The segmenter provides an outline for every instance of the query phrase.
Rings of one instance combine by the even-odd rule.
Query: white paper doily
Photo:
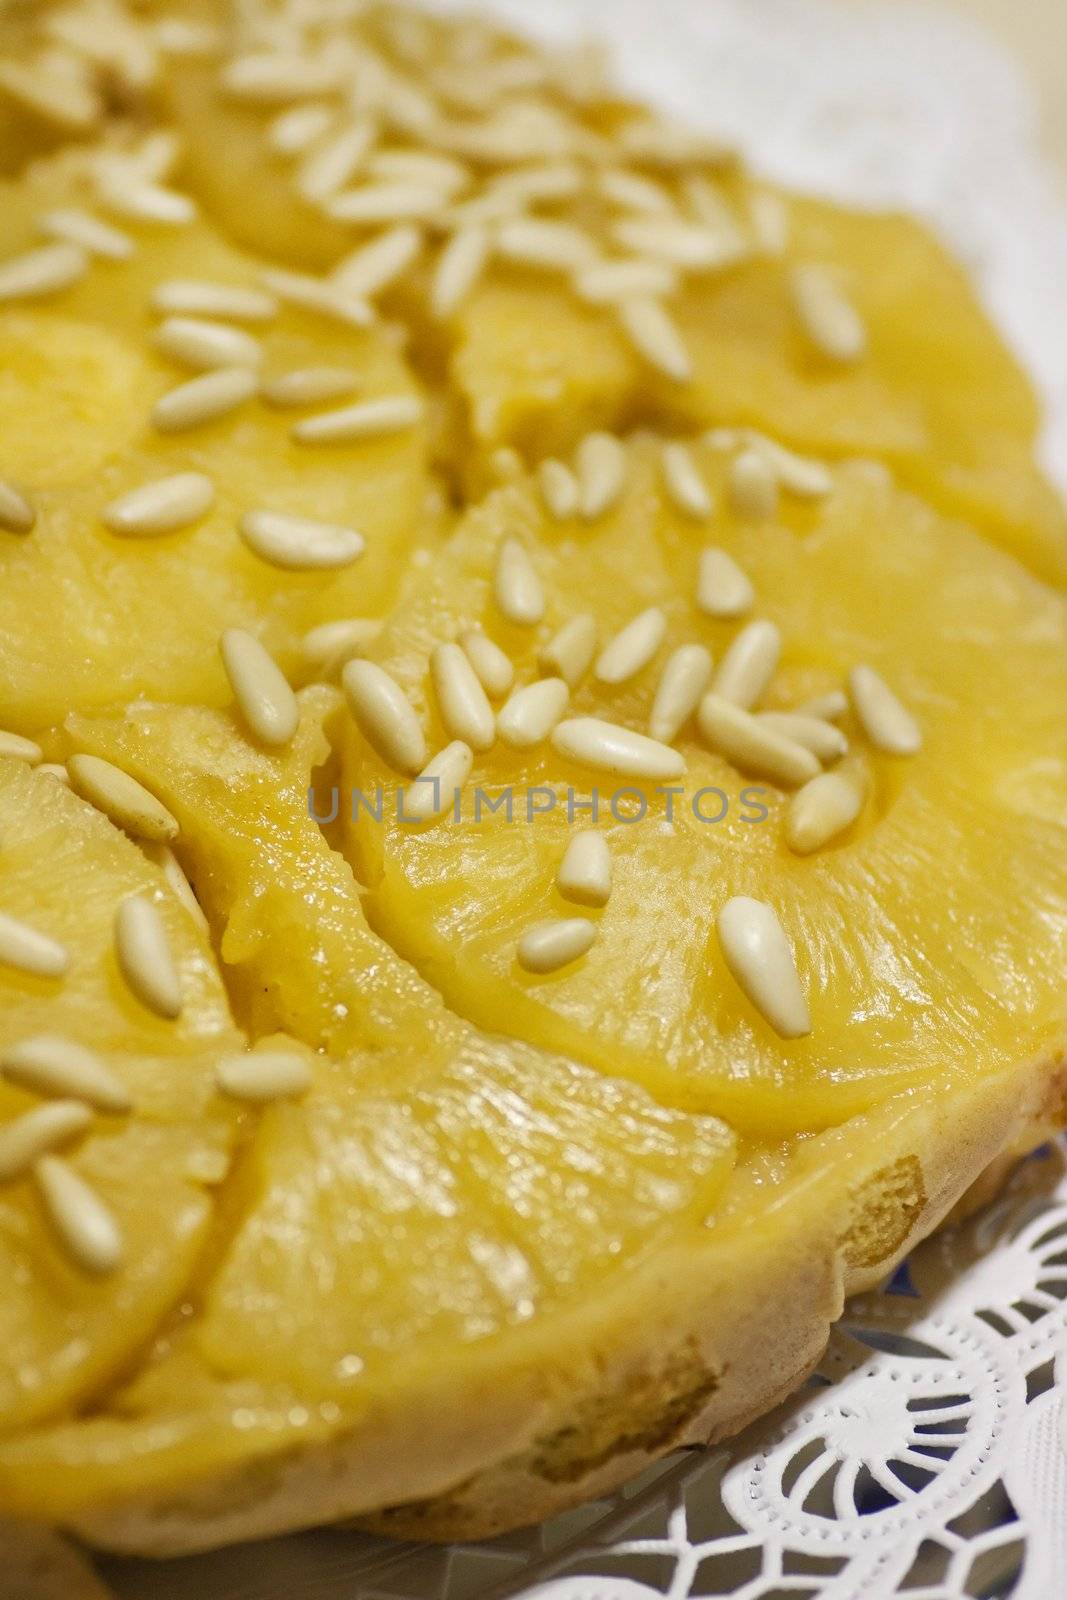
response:
[[[726,1447],[677,1453],[616,1496],[555,1519],[539,1529],[480,1545],[417,1547],[338,1532],[317,1533],[169,1564],[117,1563],[107,1573],[126,1600],[539,1600],[685,1600],[722,1595],[737,1600],[993,1600],[1056,1600],[1064,1594],[1067,1563],[1067,1152],[1057,1145],[1024,1161],[998,1201],[970,1222],[924,1243],[882,1289],[851,1302],[817,1373],[793,1399]]]
[[[1067,1593],[1067,1167],[1058,1148],[1026,1161],[998,1204],[968,1225],[927,1242],[883,1290],[851,1304],[817,1375],[791,1402],[726,1448],[675,1455],[615,1497],[490,1545],[428,1549],[325,1531],[170,1564],[108,1563],[106,1574],[124,1600],[656,1600],[727,1596],[740,1600],[994,1600],[1056,1600]],[[1016,65],[978,30],[930,5],[897,0],[849,9],[833,0],[496,0],[495,10],[519,26],[559,37],[583,31],[611,39],[624,81],[680,116],[728,135],[770,176],[850,202],[902,206],[925,216],[966,261],[996,319],[1031,371],[1047,403],[1047,464],[1067,487],[1067,202],[1038,155],[1032,95]]]

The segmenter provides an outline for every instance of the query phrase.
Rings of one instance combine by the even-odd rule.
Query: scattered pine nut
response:
[[[295,186],[299,194],[306,200],[313,203],[326,201],[334,197],[355,175],[373,145],[377,135],[376,127],[368,118],[351,124],[322,143],[310,149],[301,164],[296,175]]]
[[[325,366],[294,369],[262,382],[259,395],[269,404],[278,408],[296,408],[316,404],[350,395],[358,389],[360,380],[356,373],[348,369]]]
[[[246,331],[223,323],[188,317],[167,317],[155,331],[152,342],[158,351],[172,361],[196,371],[208,371],[225,367],[257,367],[263,359],[263,348],[259,341]]]
[[[774,515],[778,506],[778,481],[772,465],[766,454],[754,446],[742,451],[731,464],[729,471],[729,491],[732,505],[741,516],[755,520],[764,520]]]
[[[697,708],[710,683],[713,665],[711,654],[702,644],[687,644],[676,649],[667,660],[657,688],[650,715],[649,732],[651,737],[665,744],[671,744]]]
[[[597,260],[597,250],[591,238],[579,229],[569,224],[527,216],[522,216],[500,224],[495,241],[496,251],[505,259],[519,265],[540,269],[570,273],[577,272],[589,267]]]
[[[716,271],[733,264],[746,252],[736,227],[730,231],[685,221],[656,217],[629,217],[616,222],[611,230],[616,242],[629,252],[687,270],[697,272]]]
[[[559,723],[552,733],[552,744],[558,753],[578,764],[617,775],[651,780],[681,777],[685,771],[685,760],[678,751],[658,741],[617,724],[593,717],[579,717]]]
[[[434,185],[397,182],[368,184],[336,194],[327,201],[324,208],[335,221],[365,225],[399,223],[407,221],[432,221],[441,213],[446,200],[440,188]]]
[[[624,446],[616,436],[607,432],[597,431],[588,434],[581,440],[576,453],[576,466],[580,495],[580,513],[585,520],[592,521],[606,514],[616,503],[625,488],[626,458]]]
[[[729,899],[717,914],[716,924],[719,942],[726,965],[741,989],[780,1038],[793,1039],[807,1036],[811,1031],[810,1014],[789,943],[776,913],[768,903],[744,896]]]
[[[17,487],[6,480],[0,478],[0,527],[6,531],[22,535],[30,533],[36,524],[36,512],[31,503]]]
[[[666,634],[667,618],[661,607],[653,606],[638,614],[606,644],[595,664],[594,675],[600,682],[615,685],[628,681],[649,664],[658,651]]]
[[[71,786],[75,793],[102,812],[115,824],[133,837],[159,843],[168,843],[180,833],[177,821],[167,808],[140,782],[110,762],[91,754],[74,754],[67,760],[67,770]]]
[[[819,718],[825,721],[836,721],[847,712],[849,704],[848,698],[842,690],[831,690],[824,694],[813,697],[792,708],[798,714]]]
[[[49,1098],[79,1101],[103,1113],[117,1115],[129,1114],[132,1104],[130,1094],[97,1054],[72,1040],[56,1036],[41,1034],[8,1046],[0,1059],[0,1075],[10,1083],[28,1092]]]
[[[858,665],[850,672],[848,681],[853,707],[866,735],[875,748],[887,753],[900,756],[915,755],[922,747],[922,735],[918,723],[881,676],[870,666]]]
[[[662,450],[662,464],[664,481],[668,497],[677,510],[695,520],[707,520],[713,509],[712,496],[699,471],[690,449],[679,441],[665,443]]]
[[[279,114],[270,125],[267,136],[270,147],[283,156],[297,156],[302,154],[327,133],[334,119],[335,113],[331,106],[315,103],[296,106]]]
[[[829,721],[795,712],[781,711],[765,711],[757,713],[757,721],[808,749],[824,764],[840,759],[848,751],[848,740],[842,731]]]
[[[790,234],[791,220],[788,206],[781,196],[769,190],[750,189],[745,196],[744,205],[749,225],[758,251],[763,255],[775,258],[782,256],[788,247]]]
[[[0,84],[5,92],[66,135],[82,134],[91,129],[96,130],[103,121],[104,107],[86,64],[81,62],[76,72],[70,72],[68,64],[73,65],[72,58],[67,54],[63,58],[64,71],[49,70],[47,59],[28,63],[13,59],[0,59]]]
[[[171,178],[182,151],[182,139],[176,129],[158,128],[138,139],[134,149],[114,158],[104,154],[98,155],[93,166],[98,173],[102,162],[105,172],[113,159],[120,166],[151,182],[159,182]],[[149,71],[155,70],[150,66]]]
[[[114,171],[102,175],[97,182],[98,199],[108,210],[134,221],[171,227],[189,225],[197,217],[197,206],[190,197],[173,189],[140,178],[133,174]]]
[[[497,721],[497,727],[500,738],[511,747],[521,749],[533,748],[546,740],[563,715],[568,703],[570,691],[565,681],[558,677],[547,677],[515,690],[500,711]]]
[[[38,229],[44,234],[55,240],[71,244],[88,253],[110,261],[124,261],[132,256],[136,248],[135,241],[127,234],[85,211],[75,208],[62,208],[47,212],[38,219]]]
[[[181,1015],[182,1003],[181,985],[162,918],[153,903],[142,894],[128,894],[115,913],[115,956],[129,991],[149,1010],[171,1022]]]
[[[637,352],[654,368],[675,382],[684,383],[692,378],[692,361],[676,323],[660,301],[648,296],[638,296],[618,302],[618,315],[624,331]]]
[[[305,418],[293,425],[291,436],[297,442],[308,444],[331,444],[386,437],[414,426],[422,420],[423,410],[421,401],[414,395],[387,396]]]
[[[491,239],[487,229],[480,226],[468,226],[457,231],[446,245],[438,258],[430,290],[431,311],[440,320],[446,320],[457,312],[480,278],[488,262],[491,250]]]
[[[555,459],[547,458],[539,464],[537,475],[542,498],[550,514],[557,520],[564,520],[577,514],[579,502],[579,487],[575,476],[565,464]]]
[[[386,231],[345,258],[331,273],[331,281],[344,292],[360,298],[372,298],[387,288],[416,261],[423,247],[424,237],[420,229],[411,225],[401,225]]]
[[[153,902],[141,894],[132,894],[119,903],[115,918],[114,933],[116,958],[125,981],[132,994],[148,1009],[161,1018],[173,1021],[181,1014],[182,998],[179,976],[174,963],[162,918]]]
[[[515,483],[522,477],[524,469],[521,455],[512,445],[498,446],[491,452],[488,462],[490,475],[494,482],[501,484]]]
[[[509,657],[480,630],[472,629],[461,634],[459,642],[485,691],[492,698],[500,698],[508,693],[514,683],[514,667]]]
[[[299,54],[293,49],[280,48],[269,50],[265,49],[231,57],[220,76],[221,88],[233,99],[256,105],[284,105],[318,95],[334,93],[344,85],[340,62],[334,64],[322,57],[315,58]]]
[[[121,1233],[111,1213],[92,1187],[60,1157],[44,1156],[36,1165],[34,1174],[44,1207],[61,1242],[78,1267],[88,1274],[98,1277],[109,1276],[119,1269],[123,1256],[123,1242]]]
[[[543,618],[545,607],[545,599],[541,581],[523,544],[515,538],[505,537],[499,545],[494,572],[493,589],[497,606],[506,620],[517,626],[534,626]]]
[[[201,23],[177,17],[162,17],[151,28],[151,35],[162,53],[170,57],[193,59],[215,56],[222,48],[221,31],[208,23]]]
[[[793,303],[802,328],[817,351],[829,360],[841,364],[854,364],[866,354],[868,344],[866,329],[860,315],[825,267],[810,264],[793,268],[790,280]]]
[[[0,730],[0,757],[22,761],[33,767],[39,766],[43,759],[43,749],[36,742],[16,733]]]
[[[262,560],[280,569],[294,572],[335,570],[349,566],[361,557],[366,547],[363,535],[353,528],[267,510],[244,513],[238,525],[240,535],[247,548]]]
[[[736,212],[723,187],[710,181],[703,174],[692,172],[682,177],[681,186],[685,201],[699,222],[718,241],[722,260],[737,261],[749,254],[749,247]]]
[[[445,643],[435,646],[430,659],[431,675],[442,724],[450,737],[464,742],[476,751],[483,752],[491,748],[496,738],[496,720],[485,691],[467,655],[458,643]]]
[[[418,774],[426,763],[427,751],[425,736],[415,710],[401,688],[387,672],[375,663],[356,659],[348,662],[343,670],[342,681],[350,710],[362,734],[385,762],[396,770],[409,775]]]
[[[301,647],[304,660],[313,671],[330,675],[363,650],[381,634],[383,624],[376,619],[352,618],[323,623],[312,629],[304,636]]]
[[[837,837],[856,821],[865,803],[867,784],[862,768],[845,766],[813,778],[792,796],[785,818],[784,835],[789,848],[798,854],[805,855],[820,849]]]
[[[205,936],[210,932],[208,921],[196,897],[190,882],[173,852],[167,845],[148,842],[141,845],[145,854],[161,871],[168,887]]]
[[[455,795],[465,784],[473,765],[473,752],[465,742],[457,740],[448,745],[430,760],[404,794],[404,815],[407,820],[423,822],[434,820],[453,805]]]
[[[750,445],[766,457],[782,489],[797,498],[808,500],[822,499],[832,491],[834,484],[833,475],[825,463],[810,457],[802,456],[768,437],[753,430],[745,430]]]
[[[70,953],[64,945],[20,920],[0,912],[0,967],[7,967],[31,976],[52,979],[63,978],[69,970],[71,962]]]
[[[112,533],[126,537],[154,537],[179,531],[202,519],[212,509],[216,496],[215,486],[210,478],[200,472],[186,472],[153,482],[130,491],[106,507],[101,514],[101,520]]]
[[[371,157],[368,167],[373,176],[384,180],[415,183],[438,188],[444,195],[450,197],[470,183],[471,173],[467,166],[451,157],[429,149],[378,149]]]
[[[83,1101],[57,1100],[0,1125],[0,1183],[13,1182],[24,1176],[41,1156],[68,1143],[84,1134],[92,1123],[92,1111]]]
[[[677,287],[678,278],[677,271],[666,263],[636,258],[598,262],[577,273],[573,280],[573,288],[580,299],[595,305],[609,305],[636,300],[655,299],[672,294]]]
[[[569,619],[539,651],[538,666],[544,674],[560,676],[573,691],[591,668],[597,645],[597,629],[594,617],[587,613],[580,613]]]
[[[620,209],[657,217],[670,216],[675,210],[673,198],[661,184],[636,172],[619,168],[608,168],[598,176],[598,187],[603,198]]]
[[[58,293],[78,283],[89,271],[90,259],[84,248],[67,242],[60,242],[35,248],[0,262],[0,303],[41,299]]]
[[[156,402],[152,412],[152,423],[158,431],[164,433],[183,432],[224,416],[252,398],[257,388],[257,378],[254,372],[242,367],[224,367],[193,379],[169,391]]]
[[[597,936],[597,925],[585,917],[547,920],[534,924],[526,930],[518,942],[517,957],[520,966],[528,972],[538,975],[546,975],[572,963],[589,951]]]
[[[820,762],[808,749],[772,729],[738,705],[710,691],[702,698],[697,715],[701,734],[710,747],[742,770],[792,788],[805,783],[820,772]]]
[[[506,171],[492,181],[492,192],[500,196],[512,197],[523,205],[542,202],[555,202],[574,198],[582,191],[585,181],[584,175],[578,167],[569,162],[553,162]]]
[[[591,907],[603,907],[609,901],[612,884],[612,860],[607,840],[601,832],[592,828],[580,830],[574,834],[569,842],[556,874],[556,888],[562,898]]]
[[[713,684],[716,695],[749,710],[757,704],[768,686],[778,665],[781,653],[781,635],[777,625],[767,619],[748,623],[731,642],[717,670]]]
[[[234,1099],[255,1104],[264,1104],[305,1095],[312,1086],[312,1070],[307,1055],[296,1050],[264,1048],[222,1057],[216,1067],[216,1081],[221,1092]]]
[[[365,300],[348,294],[329,281],[306,274],[279,269],[269,269],[260,274],[264,287],[285,304],[351,327],[362,328],[369,326],[374,319],[373,311]]]
[[[223,664],[242,717],[254,736],[268,746],[279,747],[290,743],[299,725],[299,709],[293,690],[272,657],[259,640],[245,630],[233,628],[224,631],[219,641]]]
[[[704,614],[713,618],[730,619],[739,617],[750,611],[755,599],[755,592],[751,581],[729,553],[717,547],[708,547],[701,554],[699,561],[696,600],[697,608]]]
[[[215,318],[232,321],[263,322],[272,320],[278,313],[278,301],[274,296],[258,289],[203,280],[185,279],[168,279],[156,286],[151,295],[151,306],[159,314],[166,316]]]

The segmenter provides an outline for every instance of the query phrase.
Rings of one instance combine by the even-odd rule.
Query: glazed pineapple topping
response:
[[[1065,1047],[1062,975],[1067,949],[1066,516],[1032,464],[1036,405],[953,264],[908,220],[848,214],[759,184],[716,142],[615,96],[596,51],[537,50],[482,22],[369,3],[193,4],[170,16],[100,0],[0,12],[0,205],[6,222],[0,283],[0,1246],[13,1290],[0,1317],[0,1505],[65,1519],[158,1488],[368,1425],[367,1459],[395,1460],[390,1406],[437,1404],[427,1373],[499,1389],[550,1358],[584,1399],[635,1277],[667,1249],[714,1250],[732,1227],[771,1228],[777,1199],[824,1164],[828,1259],[842,1249],[875,1123],[1029,1074],[1014,1100],[1030,1109]],[[617,1436],[666,1449],[690,1418],[675,1394],[662,1437],[610,1409],[606,1452],[548,1482],[606,1482]],[[511,1418],[448,1470],[458,1477],[538,1444],[527,1390]],[[441,1492],[453,1478],[386,1475],[323,1518]],[[685,1318],[686,1383],[695,1416],[720,1386]],[[916,1200],[879,1260],[938,1218]]]

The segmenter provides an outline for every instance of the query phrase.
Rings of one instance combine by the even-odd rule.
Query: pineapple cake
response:
[[[1034,463],[1038,405],[959,267],[908,217],[855,213],[756,180],[737,153],[620,95],[597,49],[543,49],[477,17],[364,0],[16,0],[0,7],[0,943],[0,1516],[26,1595],[97,1591],[75,1542],[161,1558],[335,1521],[422,1540],[491,1536],[610,1490],[678,1444],[725,1438],[795,1389],[816,1362],[847,1295],[879,1282],[917,1239],[1064,1123],[1067,1099],[1067,512]]]

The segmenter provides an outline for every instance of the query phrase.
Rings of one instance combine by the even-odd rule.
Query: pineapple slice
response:
[[[137,846],[52,776],[0,757],[0,908],[70,950],[71,970],[63,980],[34,976],[7,966],[0,968],[0,1056],[9,1047],[42,1034],[63,1036],[101,1053],[135,1106],[131,1116],[100,1115],[69,1153],[75,1168],[100,1194],[125,1236],[124,1266],[112,1276],[96,1280],[74,1265],[54,1235],[29,1178],[0,1186],[0,1251],[6,1288],[0,1315],[0,1414],[6,1431],[71,1406],[98,1390],[128,1363],[181,1293],[199,1256],[212,1212],[211,1187],[225,1175],[237,1119],[215,1096],[212,1069],[217,1052],[241,1047],[206,937]],[[113,950],[113,923],[118,903],[135,892],[157,902],[178,971],[185,1005],[177,1021],[157,1019],[125,987]],[[0,1080],[0,1122],[4,1127],[39,1104],[34,1096]]]
[[[819,506],[783,500],[777,519],[752,522],[732,511],[721,462],[708,450],[698,461],[720,509],[700,525],[667,504],[655,446],[630,451],[627,491],[617,507],[594,525],[549,520],[528,485],[500,489],[474,512],[372,649],[424,717],[431,752],[447,743],[428,678],[433,645],[480,626],[514,659],[519,684],[536,679],[538,649],[575,612],[594,614],[601,644],[638,613],[657,604],[668,621],[654,664],[615,688],[590,676],[574,691],[567,716],[596,715],[644,732],[663,661],[674,646],[699,641],[719,660],[740,623],[706,618],[694,609],[700,551],[707,544],[727,550],[755,585],[755,612],[781,628],[784,658],[765,704],[784,708],[841,684],[857,660],[881,669],[920,721],[924,749],[908,762],[865,749],[872,794],[855,828],[819,855],[795,856],[782,838],[787,793],[703,748],[690,723],[680,738],[687,768],[672,802],[656,783],[606,777],[564,759],[550,744],[519,752],[500,741],[475,761],[458,824],[450,813],[427,828],[398,821],[397,778],[354,734],[343,803],[370,920],[467,1017],[644,1083],[664,1102],[708,1109],[758,1136],[836,1124],[905,1087],[995,1071],[1063,1040],[1063,925],[1054,912],[1067,890],[1067,773],[1060,726],[1067,697],[1067,619],[1064,602],[974,535],[858,468],[839,471],[833,493]],[[794,951],[815,1024],[811,1036],[783,1043],[727,973],[714,929],[717,910],[735,894],[765,899],[777,909]],[[568,785],[579,808],[596,786],[614,884],[603,912],[567,902],[553,884],[571,834],[592,821],[587,810],[568,808]],[[505,534],[525,540],[543,581],[548,611],[537,629],[505,624],[493,601],[494,559]],[[515,949],[528,925],[580,913],[596,919],[597,939],[583,959],[545,976],[522,970]],[[632,791],[611,814],[611,797],[623,784]],[[863,750],[863,736],[850,718],[847,736]]]
[[[250,626],[289,672],[301,671],[300,639],[308,629],[329,620],[376,615],[394,598],[411,547],[434,538],[427,500],[424,428],[419,424],[382,437],[318,446],[292,442],[288,430],[306,411],[273,409],[255,398],[235,413],[182,433],[162,434],[148,420],[159,396],[195,375],[155,353],[150,342],[152,290],[180,278],[254,287],[259,270],[202,226],[141,232],[129,262],[96,262],[87,277],[51,304],[0,309],[0,397],[6,417],[2,470],[34,502],[38,524],[27,538],[0,532],[0,725],[31,731],[58,723],[73,705],[88,709],[143,696],[223,703],[229,695],[216,645],[223,627]],[[403,358],[379,328],[355,329],[309,312],[283,308],[276,321],[251,329],[263,342],[267,375],[323,364],[355,372],[355,400],[417,393]],[[261,508],[354,527],[366,540],[360,559],[340,570],[281,570],[246,546],[237,530],[242,515]],[[158,537],[130,537],[110,532],[101,519],[105,508],[136,487],[186,471],[206,475],[215,484],[215,504],[192,526]],[[34,239],[34,219],[79,195],[65,171],[47,168],[34,183],[0,196],[15,253]]]
[[[466,400],[472,437],[487,449],[508,442],[535,456],[569,450],[585,428],[643,419],[689,428],[741,423],[762,429],[801,450],[832,457],[878,456],[947,514],[966,516],[1047,581],[1067,582],[1067,518],[1061,501],[1032,463],[1040,413],[1028,380],[991,328],[964,273],[917,222],[903,216],[853,213],[816,200],[780,195],[790,218],[790,251],[782,258],[754,259],[716,277],[699,277],[668,303],[693,361],[693,381],[681,384],[657,375],[638,359],[613,316],[583,305],[570,290],[529,274],[499,272],[472,296],[458,317],[452,376]],[[825,263],[846,287],[866,326],[870,348],[859,362],[838,365],[817,356],[806,342],[791,302],[788,275],[796,264]]]
[[[417,356],[429,372],[446,365],[474,447],[483,457],[509,443],[534,457],[569,450],[587,428],[647,420],[686,427],[745,424],[765,429],[799,448],[832,456],[876,456],[893,463],[903,478],[949,514],[967,516],[1046,580],[1067,581],[1067,521],[1061,501],[1032,462],[1040,411],[1027,378],[991,327],[965,273],[921,224],[903,215],[857,212],[755,183],[738,165],[714,166],[696,157],[677,174],[637,155],[628,160],[606,142],[642,116],[638,109],[593,97],[571,105],[558,133],[563,160],[579,160],[580,193],[532,202],[532,216],[584,227],[602,260],[633,254],[613,230],[635,220],[625,207],[604,202],[602,172],[610,154],[640,181],[655,180],[664,204],[661,224],[700,222],[699,205],[712,206],[712,231],[726,231],[722,267],[689,275],[665,300],[693,364],[691,382],[662,376],[639,357],[615,316],[580,298],[561,271],[528,271],[497,258],[452,318],[430,314],[427,264],[439,259],[437,218],[418,260],[385,289],[415,328]],[[330,267],[389,224],[340,223],[331,213],[329,194],[315,201],[301,191],[301,168],[346,127],[327,95],[321,102],[332,118],[300,156],[279,151],[272,129],[285,106],[226,90],[215,62],[189,63],[169,88],[170,110],[187,141],[185,173],[216,216],[242,245],[319,270]],[[860,313],[867,347],[857,361],[837,362],[819,355],[803,332],[790,290],[793,271],[811,265],[825,267]],[[440,124],[385,129],[385,157],[425,148],[439,155],[466,127],[445,94]],[[409,85],[418,77],[374,14],[356,25],[356,46]],[[445,64],[455,40],[448,26],[419,19],[425,40],[424,79]],[[759,205],[782,207],[783,239],[769,249],[753,244],[750,216]],[[478,205],[508,168],[476,164],[454,200]],[[383,180],[364,157],[345,181],[344,188]],[[469,444],[455,462],[471,485],[481,481]]]
[[[279,1029],[333,1054],[390,1043],[400,1018],[426,1019],[434,996],[417,974],[367,927],[357,886],[345,861],[329,847],[310,815],[310,777],[330,755],[323,724],[337,719],[340,692],[320,684],[303,691],[301,726],[284,756],[258,750],[243,737],[229,714],[166,705],[130,707],[121,719],[69,717],[66,730],[73,747],[113,760],[160,794],[183,828],[179,849],[198,898],[216,928],[229,992],[242,1024],[256,1037]],[[438,999],[439,1025],[448,1037],[447,1012]]]
[[[222,962],[238,993],[267,983],[275,1021],[331,1046],[307,1098],[266,1111],[231,1195],[232,1219],[195,1284],[196,1316],[163,1336],[141,1374],[93,1418],[25,1435],[0,1449],[3,1503],[60,1519],[151,1483],[179,1488],[205,1474],[362,1426],[373,1436],[375,1408],[393,1406],[420,1373],[471,1385],[508,1340],[526,1341],[530,1324],[556,1326],[565,1341],[568,1317],[609,1316],[630,1275],[693,1234],[723,1191],[733,1164],[733,1135],[718,1121],[658,1107],[642,1091],[526,1045],[486,1037],[459,1018],[367,928],[350,870],[308,815],[306,791],[335,695],[318,688],[304,693],[301,735],[287,757],[266,757],[248,745],[223,714],[189,708],[145,708],[119,719],[73,720],[71,739],[146,776],[184,825],[182,846],[206,908],[221,930]],[[509,1444],[533,1396],[524,1384],[502,1434],[478,1430],[465,1412],[459,1459]],[[695,1409],[715,1384],[694,1356],[688,1380]],[[247,942],[256,926],[266,935],[253,952]]]

